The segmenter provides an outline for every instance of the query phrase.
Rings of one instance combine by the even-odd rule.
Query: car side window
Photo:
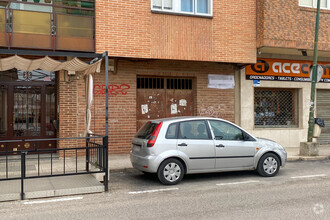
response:
[[[172,123],[174,124],[170,124],[168,127],[167,132],[165,138],[168,139],[176,139],[177,129],[177,123]]]
[[[242,130],[228,123],[221,121],[210,120],[211,128],[215,136],[215,139],[218,140],[244,140],[244,136]]]
[[[179,128],[179,138],[182,139],[210,139],[209,134],[207,129],[206,124],[204,120],[197,120],[195,121],[191,121],[181,122]]]

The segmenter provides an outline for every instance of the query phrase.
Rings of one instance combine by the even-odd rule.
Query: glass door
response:
[[[30,137],[41,136],[41,87],[27,86],[14,86],[14,100],[13,123],[14,137]]]

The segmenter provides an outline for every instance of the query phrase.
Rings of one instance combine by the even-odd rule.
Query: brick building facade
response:
[[[254,63],[256,59],[255,10],[255,0],[240,1],[233,5],[231,1],[209,1],[213,10],[207,16],[194,14],[174,13],[167,11],[153,10],[152,1],[144,1],[131,0],[127,1],[96,1],[96,52],[108,51],[110,60],[113,60],[114,71],[110,72],[110,89],[109,126],[110,152],[117,153],[129,153],[131,140],[134,135],[144,119],[152,119],[164,116],[169,117],[184,115],[204,115],[221,117],[234,122],[237,118],[238,113],[237,104],[238,85],[231,89],[214,89],[208,88],[208,74],[237,76],[241,64]],[[141,100],[137,86],[139,78],[156,80],[157,79],[192,80],[191,101],[188,101],[187,107],[192,109],[187,113],[165,114],[166,106],[171,98],[167,94],[165,100],[161,100],[157,108],[159,114],[141,115],[141,106],[152,102],[149,100]],[[102,132],[104,127],[103,119],[104,107],[102,89],[104,82],[104,73],[96,74],[94,84],[95,103],[92,108],[92,117],[95,122],[94,127],[95,133]],[[153,98],[152,91],[144,96]],[[152,114],[151,103],[148,107]],[[164,88],[164,93],[168,92],[168,88]],[[180,93],[174,88],[174,93]],[[63,129],[68,125],[63,124]]]
[[[240,104],[241,108],[240,119],[240,124],[254,134],[278,141],[285,147],[299,147],[300,142],[306,142],[307,138],[311,85],[309,77],[312,66],[316,13],[316,0],[304,1],[295,0],[283,1],[257,0],[257,64],[245,68],[241,70]],[[330,131],[329,126],[330,121],[329,114],[330,92],[329,75],[330,53],[329,28],[327,28],[330,17],[329,11],[330,7],[326,1],[321,1],[318,53],[318,63],[322,65],[323,71],[321,82],[317,83],[315,109],[315,116],[325,119],[326,125],[317,141],[322,144],[328,144]]]

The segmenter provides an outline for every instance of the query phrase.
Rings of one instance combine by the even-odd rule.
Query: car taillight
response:
[[[153,145],[154,145],[156,141],[162,125],[162,122],[160,122],[156,127],[147,143],[147,147],[153,147]]]

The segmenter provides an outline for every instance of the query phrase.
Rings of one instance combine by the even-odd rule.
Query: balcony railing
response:
[[[78,51],[95,52],[94,26],[94,17],[75,13],[71,14],[63,13],[57,13],[55,9],[50,12],[44,12],[24,10],[18,10],[9,7],[5,8],[0,8],[0,47],[15,48],[41,49],[52,50]]]

